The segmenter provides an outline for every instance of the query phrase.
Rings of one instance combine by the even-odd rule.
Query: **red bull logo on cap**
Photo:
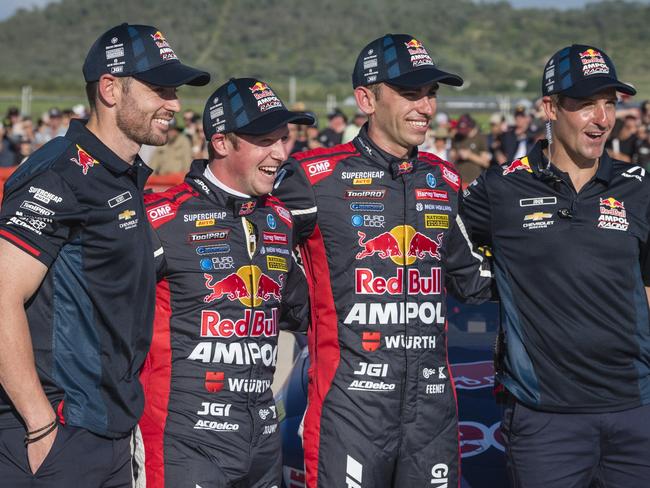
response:
[[[417,231],[411,225],[401,225],[367,240],[365,232],[358,231],[359,239],[358,243],[362,250],[356,254],[356,259],[360,260],[376,254],[381,259],[391,259],[396,265],[410,265],[418,259],[424,259],[427,255],[432,258],[440,260],[439,248],[442,244],[443,233],[439,233],[435,240]]]
[[[416,39],[412,39],[404,44],[409,49],[421,49],[423,48],[423,44],[417,40]]]
[[[159,31],[158,31],[150,36],[156,41],[164,41],[166,40],[163,34]]]
[[[258,92],[262,92],[269,89],[269,87],[266,83],[259,81],[257,81],[253,86],[249,87],[250,91],[254,93]]]
[[[75,163],[81,167],[83,175],[87,175],[89,169],[100,162],[98,161],[82,148],[78,145],[76,145],[77,150],[78,154],[77,158],[71,158],[71,161]]]
[[[425,65],[433,65],[433,61],[421,42],[413,38],[409,41],[404,43],[408,50],[411,57],[410,61],[414,67]]]
[[[602,53],[594,49],[590,48],[579,54],[583,68],[583,76],[587,76],[597,74],[609,74],[610,69],[606,63]]]
[[[525,158],[519,159],[514,161],[504,168],[502,175],[504,176],[515,172],[519,170],[524,170],[532,174],[532,170],[528,161],[528,157],[523,157]]]
[[[228,275],[220,280],[217,280],[210,274],[204,272],[205,286],[211,292],[204,297],[204,302],[209,303],[224,297],[231,301],[238,300],[246,307],[259,307],[264,301],[268,301],[272,299],[279,301],[281,300],[284,275],[280,275],[279,282],[275,280],[266,274],[257,266],[244,266],[240,268],[235,272]]]

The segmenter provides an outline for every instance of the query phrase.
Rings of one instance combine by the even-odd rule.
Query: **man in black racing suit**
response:
[[[147,486],[176,488],[279,487],[281,475],[281,445],[276,408],[270,388],[276,363],[279,315],[287,316],[307,306],[306,282],[292,259],[292,217],[277,199],[269,196],[278,167],[287,157],[288,122],[313,123],[311,116],[288,111],[267,84],[251,78],[231,79],[211,95],[204,110],[204,130],[210,145],[209,160],[194,160],[184,183],[165,192],[146,196],[147,213],[160,241],[156,311],[152,348],[141,376],[146,396],[145,412],[140,425],[144,441]],[[243,108],[235,115],[238,103]],[[287,294],[293,296],[294,308]]]
[[[371,42],[359,55],[353,77],[357,105],[370,119],[352,143],[297,154],[279,173],[274,192],[291,210],[310,288],[311,307],[309,399],[303,432],[307,487],[373,487],[457,486],[460,480],[456,400],[447,360],[445,291],[478,302],[490,297],[491,276],[481,256],[473,251],[457,213],[460,179],[452,165],[430,154],[416,151],[435,112],[438,83],[462,85],[460,77],[438,70],[420,42],[408,35],[388,35]]]

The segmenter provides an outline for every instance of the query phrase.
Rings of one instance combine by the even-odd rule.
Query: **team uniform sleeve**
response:
[[[473,247],[464,224],[460,216],[457,216],[455,221],[451,225],[447,236],[445,260],[445,286],[448,292],[458,299],[467,303],[478,304],[482,303],[493,298],[493,282],[490,261]]]
[[[295,332],[306,333],[308,328],[310,313],[308,285],[304,271],[299,263],[299,259],[293,254],[291,266],[288,273],[281,304],[280,322],[279,329]]]
[[[317,216],[317,209],[314,192],[311,184],[307,179],[305,174],[296,159],[288,159],[281,168],[278,173],[272,195],[278,198],[291,212],[293,220],[294,243],[299,244],[303,243],[313,232],[316,224]]]
[[[645,237],[645,241],[640,243],[640,263],[643,282],[645,287],[650,287],[650,198],[646,209],[645,222],[646,228],[649,229]]]
[[[477,246],[492,246],[491,226],[491,211],[489,197],[486,186],[487,172],[483,172],[477,179],[462,192],[459,205],[459,213],[470,240]]]
[[[165,253],[163,244],[161,240],[156,229],[149,225],[149,231],[151,236],[152,246],[154,250],[153,256],[155,265],[157,281],[162,280],[166,276],[167,272],[167,266]]]
[[[11,243],[49,267],[56,258],[62,246],[74,236],[75,231],[85,220],[85,208],[79,204],[73,190],[61,176],[52,170],[47,170],[15,183],[10,179],[5,187],[5,191],[0,213],[0,237]]]

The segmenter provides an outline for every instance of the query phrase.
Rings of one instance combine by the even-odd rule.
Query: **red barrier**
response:
[[[184,180],[184,173],[177,173],[175,174],[170,174],[161,176],[157,175],[152,175],[148,180],[145,188],[150,189],[156,192],[162,191],[170,187],[183,182]],[[11,167],[9,168],[0,168],[0,202],[2,198],[5,182],[15,170],[17,167]]]

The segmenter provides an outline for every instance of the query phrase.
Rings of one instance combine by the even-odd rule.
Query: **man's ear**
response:
[[[368,116],[373,114],[375,111],[377,101],[375,95],[371,90],[364,86],[360,86],[354,89],[354,95],[358,106],[361,111]]]
[[[212,136],[210,143],[216,155],[222,157],[226,157],[233,149],[233,147],[224,134],[218,133]]]
[[[110,107],[114,106],[118,102],[122,95],[122,88],[120,79],[114,76],[107,74],[103,74],[98,81],[98,96],[100,101],[105,105]]]

